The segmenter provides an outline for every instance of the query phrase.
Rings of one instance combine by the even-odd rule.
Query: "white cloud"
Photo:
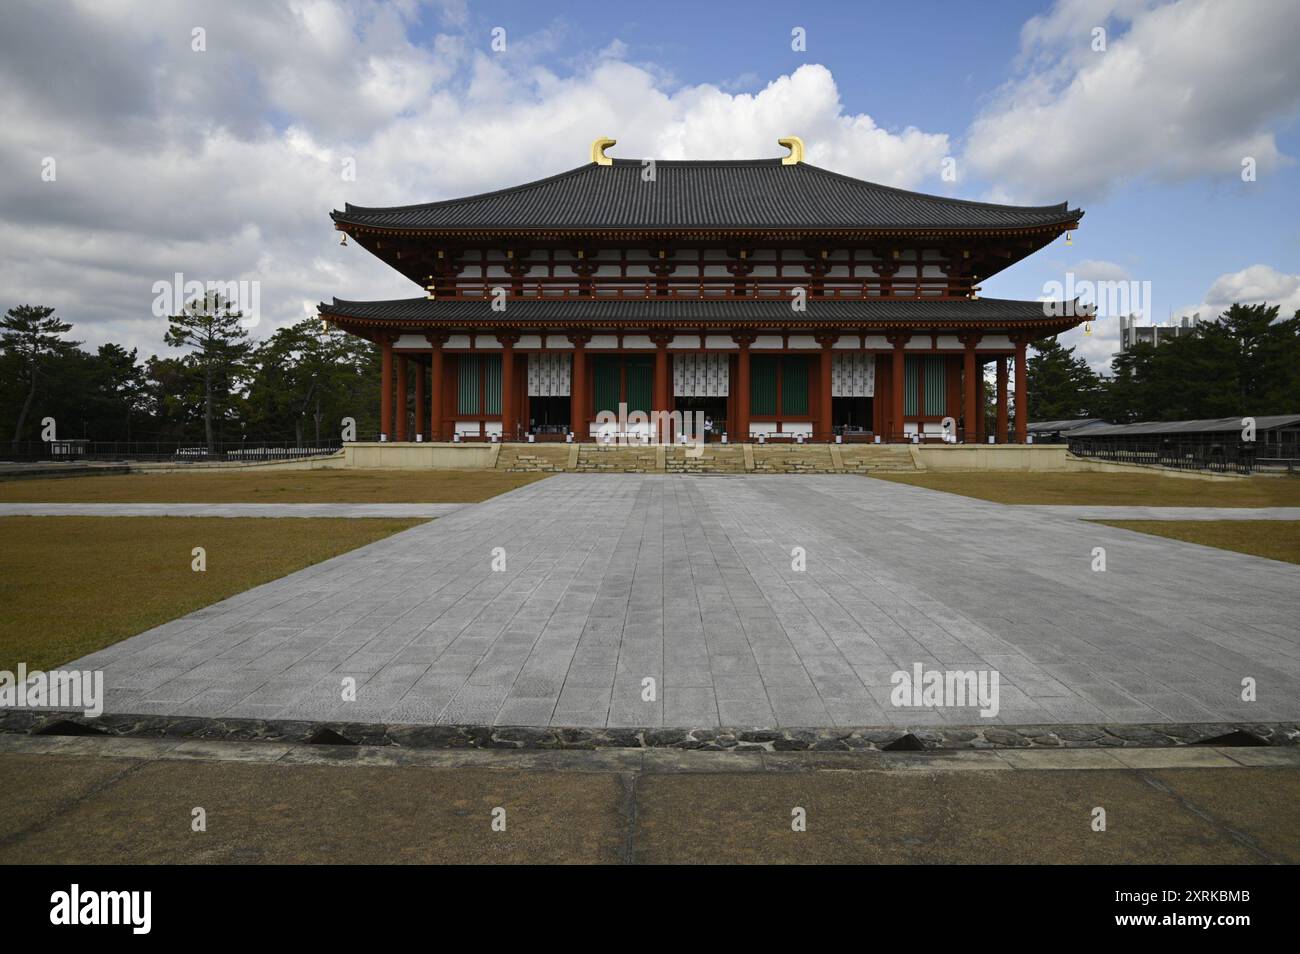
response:
[[[347,201],[375,205],[429,201],[513,184],[579,166],[596,135],[619,137],[616,157],[719,158],[781,155],[777,137],[797,133],[808,143],[810,162],[906,188],[934,179],[950,145],[944,134],[881,129],[867,114],[845,112],[831,70],[811,64],[773,80],[756,93],[733,94],[711,85],[676,87],[652,66],[625,62],[617,39],[588,56],[569,55],[565,74],[545,67],[565,31],[559,23],[530,36],[510,34],[508,53],[491,54],[488,35],[447,32],[413,43],[407,30],[419,15],[412,5],[300,0],[250,5],[121,3],[109,14],[99,2],[31,2],[8,8],[0,46],[0,174],[1,309],[24,303],[53,305],[90,346],[112,339],[148,352],[162,351],[163,320],[151,317],[152,283],[181,271],[188,280],[261,280],[262,334],[304,315],[304,303],[331,297],[376,298],[419,294],[415,286],[356,247],[340,248],[327,213]],[[439,20],[446,27],[466,23],[463,5],[448,1]],[[41,158],[53,155],[59,164],[55,183],[40,180]],[[207,29],[207,53],[189,49],[193,26]],[[343,159],[355,159],[356,182],[341,179]]]
[[[1295,51],[1295,37],[1300,34],[1300,4],[1270,0],[1183,0],[1158,5],[1137,0],[1060,0],[1049,14],[1029,20],[1022,31],[1022,74],[1005,86],[969,129],[965,158],[971,167],[994,183],[995,194],[1031,201],[1084,200],[1100,196],[1123,182],[1148,176],[1171,181],[1205,175],[1239,183],[1242,158],[1254,157],[1261,177],[1285,160],[1275,141],[1274,127],[1294,114],[1300,101],[1300,60]],[[1092,50],[1093,28],[1108,29],[1105,52]]]
[[[1132,279],[1132,274],[1123,266],[1112,261],[1087,259],[1076,262],[1069,269],[1076,276],[1076,280],[1093,282],[1106,281],[1128,281]]]
[[[1085,334],[1083,328],[1079,327],[1062,334],[1058,339],[1065,347],[1075,347],[1075,356],[1085,358],[1094,371],[1105,374],[1110,373],[1110,364],[1113,356],[1119,349],[1118,321],[1114,319],[1093,322],[1090,327],[1091,335]]]
[[[1199,313],[1203,320],[1214,319],[1234,303],[1279,305],[1279,317],[1290,318],[1300,309],[1300,274],[1289,274],[1263,264],[1255,264],[1236,272],[1222,275],[1212,283],[1202,302],[1182,309],[1180,315]]]

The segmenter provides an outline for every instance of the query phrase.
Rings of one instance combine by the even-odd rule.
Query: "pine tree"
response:
[[[243,313],[231,310],[231,304],[218,295],[208,294],[202,301],[196,300],[185,307],[183,313],[169,318],[169,327],[164,339],[171,347],[194,349],[194,357],[202,373],[203,415],[206,444],[210,454],[215,450],[213,419],[218,401],[222,404],[221,411],[225,410],[236,381],[244,370],[244,362],[250,351],[247,333],[240,321]]]
[[[1100,382],[1083,357],[1074,357],[1074,348],[1063,347],[1055,336],[1034,342],[1032,355],[1028,358],[1026,387],[1030,408],[1028,420],[1051,421],[1095,416]]]
[[[64,340],[62,336],[72,329],[72,325],[54,316],[54,307],[22,305],[9,310],[0,322],[0,349],[16,358],[25,378],[26,394],[16,419],[13,435],[14,443],[20,440],[37,391],[38,381],[54,359],[75,350],[79,343]]]

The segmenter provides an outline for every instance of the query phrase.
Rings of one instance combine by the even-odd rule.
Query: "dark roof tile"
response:
[[[920,321],[954,325],[967,321],[1005,320],[1009,323],[1050,319],[1043,302],[984,298],[969,300],[854,300],[848,301],[808,300],[806,312],[795,315],[788,302],[777,299],[715,300],[670,299],[666,300],[563,300],[529,299],[509,301],[505,312],[494,312],[486,299],[431,300],[424,298],[361,302],[336,299],[331,304],[320,303],[321,314],[380,321],[495,321],[503,319],[544,324],[598,320],[672,323],[787,320],[792,324],[843,321]]]
[[[1069,210],[1066,203],[1039,207],[1000,205],[948,198],[883,186],[802,163],[784,166],[780,159],[715,161],[657,161],[654,182],[643,181],[640,160],[616,160],[609,166],[590,164],[541,180],[475,196],[401,207],[369,208],[347,204],[344,211],[331,213],[336,222],[385,228],[474,230],[485,229],[690,229],[694,228],[791,229],[1010,229],[1069,224],[1081,218],[1082,210]]]

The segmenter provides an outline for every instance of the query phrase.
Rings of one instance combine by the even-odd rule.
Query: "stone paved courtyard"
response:
[[[601,726],[878,726],[1001,723],[1272,721],[1300,719],[1299,567],[1083,522],[1069,515],[1012,507],[857,476],[697,477],[638,475],[560,475],[478,504],[218,603],[69,665],[105,669],[107,712],[388,722]],[[995,669],[1001,674],[1001,712],[983,721],[973,708],[928,710],[890,706],[890,675],[919,663],[928,669]],[[1240,701],[1242,678],[1257,680],[1258,702]],[[340,682],[350,675],[357,683],[357,701],[343,702]],[[1108,572],[1092,572],[1094,547],[1105,547]],[[791,569],[794,547],[806,550],[806,571]],[[641,699],[646,677],[656,680],[656,700]],[[496,547],[504,548],[505,570],[492,571]]]

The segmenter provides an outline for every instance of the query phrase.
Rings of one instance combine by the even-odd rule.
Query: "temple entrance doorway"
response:
[[[832,402],[832,415],[834,432],[841,434],[871,432],[873,425],[873,397],[833,397]]]
[[[727,397],[698,397],[675,397],[674,409],[683,414],[683,422],[687,422],[686,413],[691,413],[691,432],[703,429],[705,442],[714,442],[720,440],[727,427]]]
[[[571,398],[567,396],[552,396],[546,397],[532,396],[528,400],[529,410],[528,432],[534,434],[566,434],[571,428]]]

